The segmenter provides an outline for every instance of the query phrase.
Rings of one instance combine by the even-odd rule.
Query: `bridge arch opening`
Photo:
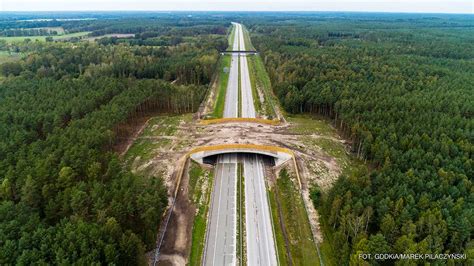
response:
[[[278,166],[289,160],[293,158],[293,153],[286,149],[278,147],[247,144],[228,144],[226,145],[218,145],[214,146],[202,147],[197,148],[190,152],[190,158],[199,163],[214,164],[216,160],[219,155],[228,154],[238,154],[241,156],[250,155],[252,154],[260,156],[268,161],[273,161],[272,164]]]
[[[261,158],[264,162],[267,165],[271,166],[275,166],[275,164],[278,159],[276,157],[264,154],[247,152],[242,152],[234,153],[228,152],[230,153],[223,153],[210,155],[202,158],[202,163],[211,165],[215,165],[217,163],[218,157],[224,154],[236,154],[237,156],[237,160],[240,161],[246,156],[257,156]]]

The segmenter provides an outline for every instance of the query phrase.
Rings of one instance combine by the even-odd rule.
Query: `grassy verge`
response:
[[[248,66],[249,73],[253,99],[256,112],[261,115],[268,116],[266,110],[262,110],[262,104],[260,100],[259,93],[258,95],[257,82],[258,78],[255,71],[255,68],[252,62],[253,58],[256,55],[251,55],[246,58]]]
[[[262,115],[266,116],[270,119],[276,118],[275,107],[278,103],[278,101],[275,97],[272,92],[271,86],[270,79],[261,59],[260,55],[254,55],[248,57],[249,70],[251,78],[251,83],[254,80],[255,85],[252,85],[252,88],[255,88],[254,94],[254,98],[261,104]],[[263,102],[260,101],[260,97],[258,97],[258,90],[260,90],[264,96]]]
[[[210,197],[213,181],[213,176],[212,171],[203,169],[196,162],[192,162],[189,172],[189,193],[190,199],[195,205],[197,209],[193,224],[192,235],[191,250],[189,260],[190,265],[201,265],[202,258],[205,242],[205,238],[207,222],[207,214],[209,210]]]
[[[244,43],[247,51],[248,50],[255,50],[255,49],[252,44],[251,42],[249,33],[246,27],[242,25],[242,30],[244,37]]]
[[[236,27],[232,24],[230,33],[228,37],[228,44],[229,50],[233,50],[233,44],[235,33],[235,31]]]
[[[270,198],[273,218],[276,225],[275,232],[280,262],[285,265],[290,259],[287,255],[283,233],[279,223],[284,223],[288,239],[289,250],[291,255],[291,260],[293,265],[319,265],[320,263],[315,244],[312,237],[312,232],[301,195],[296,187],[294,177],[289,174],[286,169],[282,169],[276,183],[277,189],[270,193]],[[276,197],[280,199],[280,204],[283,222],[278,214]]]
[[[181,121],[192,121],[192,114],[186,114],[184,115],[162,115],[151,118],[140,136],[135,141],[124,156],[125,162],[130,165],[138,156],[142,160],[147,160],[152,158],[156,153],[155,151],[160,148],[169,148],[172,143],[172,140],[165,137],[172,136],[177,136],[178,127]]]
[[[334,259],[338,258],[337,253],[333,249],[331,245],[331,241],[329,238],[329,234],[325,233],[323,235],[324,240],[322,244],[320,244],[320,248],[321,256],[325,265],[326,266],[336,266],[340,264]],[[323,233],[325,230],[323,226]]]
[[[285,240],[283,232],[283,229],[280,224],[281,220],[280,220],[278,211],[277,198],[276,200],[277,195],[275,190],[270,190],[269,193],[269,199],[271,210],[271,214],[273,218],[275,231],[274,232],[279,260],[281,265],[288,265],[290,260],[287,254],[287,250],[285,244]]]
[[[48,36],[17,36],[13,37],[0,37],[0,40],[4,40],[9,43],[22,42],[27,39],[29,39],[32,41],[40,41],[44,42]],[[51,36],[54,40],[60,40],[67,39],[75,37],[81,37],[86,35],[90,33],[91,32],[78,32],[74,33]]]
[[[212,118],[222,118],[225,104],[225,99],[229,76],[231,60],[231,55],[224,55],[219,58],[218,69],[219,73],[218,75],[217,92],[216,99],[214,107],[214,111],[212,114]]]

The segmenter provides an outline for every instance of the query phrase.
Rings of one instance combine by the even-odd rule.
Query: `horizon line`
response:
[[[239,13],[252,12],[285,13],[313,13],[318,12],[322,13],[326,12],[327,13],[331,12],[340,13],[385,13],[394,14],[398,13],[405,14],[449,14],[470,15],[474,15],[474,12],[469,12],[465,13],[461,12],[446,12],[424,11],[376,11],[354,10],[291,10],[153,10],[137,9],[121,10],[106,9],[102,10],[0,10],[0,15],[5,12],[22,12],[26,13],[41,12],[145,12],[152,13],[157,12],[161,13],[182,12],[228,12]]]

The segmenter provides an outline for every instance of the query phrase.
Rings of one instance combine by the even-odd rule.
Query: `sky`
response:
[[[358,11],[381,12],[418,12],[441,13],[465,13],[474,14],[474,0],[0,0],[0,11],[96,11],[115,10],[166,11],[184,10],[182,11],[217,11]]]

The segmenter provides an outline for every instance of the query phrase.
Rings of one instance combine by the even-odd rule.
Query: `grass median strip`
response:
[[[208,214],[210,201],[210,197],[213,180],[213,172],[209,170],[201,168],[199,164],[192,162],[189,171],[189,192],[190,200],[195,204],[196,212],[194,219],[192,233],[192,237],[191,250],[189,260],[190,265],[201,265],[204,248]]]
[[[237,177],[238,175],[237,199],[238,200],[237,207],[237,247],[237,251],[238,265],[245,265],[245,224],[245,200],[244,187],[243,164],[238,162]]]
[[[242,25],[242,30],[244,38],[244,42],[246,50],[255,50],[251,42],[249,33],[246,27]]]
[[[228,36],[228,40],[229,50],[232,50],[233,48],[233,44],[235,36],[236,27],[232,24],[231,28],[230,33]]]

